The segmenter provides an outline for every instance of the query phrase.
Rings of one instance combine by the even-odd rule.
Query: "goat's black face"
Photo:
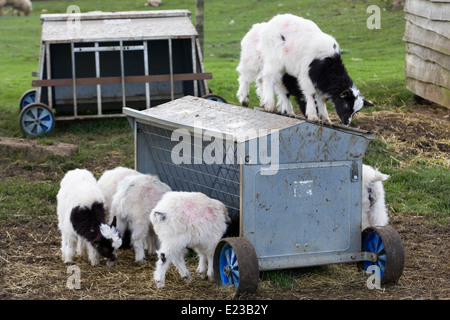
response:
[[[116,259],[116,250],[112,245],[112,241],[111,239],[107,239],[103,237],[98,237],[98,238],[94,240],[93,245],[94,247],[100,255],[106,258],[110,261],[115,261]]]
[[[343,91],[338,97],[333,97],[333,102],[335,106],[336,111],[341,121],[344,125],[348,125],[351,121],[352,117],[358,110],[355,113],[355,104],[359,103],[358,98],[354,96],[350,90]],[[360,102],[362,106],[362,98]]]
[[[354,84],[351,88],[344,91],[337,96],[332,97],[332,100],[335,106],[336,111],[341,121],[344,125],[348,125],[351,121],[353,116],[358,112],[365,106],[373,106],[373,104],[365,100],[364,98]]]

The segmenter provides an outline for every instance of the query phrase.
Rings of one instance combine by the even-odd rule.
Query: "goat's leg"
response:
[[[92,246],[93,245],[89,243],[87,244],[88,256],[89,260],[92,266],[95,266],[99,264],[100,263],[99,254],[96,249]]]
[[[239,87],[237,94],[238,99],[242,106],[248,107],[249,103],[249,90],[250,84],[252,81],[249,77],[242,75],[238,77]]]
[[[261,75],[262,85],[261,95],[260,102],[262,108],[263,106],[265,110],[269,112],[276,112],[275,98],[274,95],[275,84],[282,82],[281,76],[282,77],[281,73],[276,67],[276,63],[273,67],[269,62],[264,66],[264,68]]]
[[[292,104],[289,98],[289,93],[285,86],[282,83],[278,82],[275,86],[275,91],[276,89],[278,99],[277,108],[278,112],[283,115],[286,114],[290,116],[294,116],[295,114],[294,113]]]
[[[149,226],[146,218],[141,220],[137,220],[130,223],[130,227],[132,234],[131,239],[135,253],[135,261],[139,263],[145,261],[145,256],[144,243],[148,235],[149,230]]]
[[[182,250],[176,252],[176,254],[171,253],[171,260],[174,265],[177,269],[182,279],[188,284],[191,280],[192,282],[192,277],[190,273],[185,264],[184,257],[187,251],[186,247]]]
[[[62,258],[65,264],[66,263],[71,263],[75,254],[75,250],[77,243],[77,238],[74,234],[62,233],[61,250],[62,254]]]
[[[313,96],[314,95],[305,95],[306,103],[306,110],[305,115],[308,121],[315,122],[319,122],[319,119],[317,113],[315,100]]]
[[[154,278],[157,288],[161,289],[165,287],[165,275],[170,266],[171,261],[167,258],[165,253],[161,251],[156,252],[158,256],[158,260],[156,264],[156,268],[154,274]]]
[[[205,279],[207,275],[206,272],[206,257],[204,253],[200,250],[196,249],[195,252],[196,250],[199,260],[198,266],[196,270],[196,271],[200,278]]]
[[[332,125],[332,123],[328,115],[327,109],[326,106],[326,100],[324,97],[320,96],[318,96],[317,99],[317,112],[319,117],[319,121],[328,125]]]
[[[213,268],[214,258],[214,250],[209,254],[207,256],[208,264],[208,268],[207,275],[210,281],[214,281],[214,272]]]
[[[148,252],[148,254],[156,254],[156,252],[158,249],[158,238],[156,234],[152,225],[149,226],[149,231],[146,238],[145,248]]]

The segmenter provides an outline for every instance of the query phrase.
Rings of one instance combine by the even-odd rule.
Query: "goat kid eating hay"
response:
[[[207,277],[213,281],[213,257],[215,248],[227,229],[227,224],[230,220],[225,205],[219,201],[208,197],[202,193],[194,192],[167,192],[150,214],[150,219],[160,242],[160,247],[157,252],[158,258],[154,275],[154,279],[158,288],[163,288],[165,284],[165,275],[172,262],[185,282],[190,282],[192,278],[185,264],[184,257],[190,247],[198,254],[199,262],[196,272],[202,278]]]
[[[125,234],[125,230],[129,229],[131,233],[131,241],[135,254],[135,262],[145,262],[145,248],[150,253],[155,253],[158,246],[157,238],[154,231],[149,217],[152,210],[157,204],[165,193],[171,191],[171,188],[166,184],[160,181],[157,176],[145,174],[133,174],[127,176],[118,183],[117,190],[112,199],[111,208],[111,212],[112,216],[117,217],[117,226],[121,234]]]
[[[116,260],[117,254],[117,249],[121,246],[122,242],[119,232],[116,228],[116,220],[114,219],[110,226],[106,223],[107,213],[104,204],[104,198],[101,190],[93,174],[87,170],[83,169],[76,169],[67,172],[62,180],[60,184],[60,189],[57,195],[57,205],[58,227],[61,232],[61,250],[64,263],[71,263],[76,251],[80,256],[86,247],[91,265],[98,265],[100,256],[104,257],[108,260],[107,265],[110,266]]]

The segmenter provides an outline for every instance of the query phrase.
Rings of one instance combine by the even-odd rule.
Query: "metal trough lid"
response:
[[[139,11],[117,12],[93,12],[74,14],[45,14],[41,15],[42,27],[42,42],[57,42],[61,43],[74,42],[133,40],[149,40],[175,38],[187,38],[199,35],[198,34],[190,19],[191,13],[187,10],[161,10],[159,11]]]
[[[233,137],[233,141],[239,143],[269,134],[273,131],[278,131],[306,122],[306,121],[299,118],[286,117],[275,114],[223,103],[191,96],[185,96],[185,97],[148,109],[141,111],[129,108],[123,108],[123,113],[129,116],[140,120],[141,122],[173,129],[183,128],[193,132],[197,128],[214,133],[224,134]],[[362,136],[367,139],[373,139],[374,134],[367,131],[336,125],[333,129],[343,132],[355,135]]]

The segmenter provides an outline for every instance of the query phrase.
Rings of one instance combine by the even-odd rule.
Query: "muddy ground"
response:
[[[132,250],[121,250],[117,264],[110,269],[104,265],[91,268],[86,259],[77,258],[74,263],[80,270],[80,289],[70,289],[72,272],[60,259],[60,237],[55,219],[44,218],[33,222],[4,222],[0,224],[0,299],[140,299],[221,300],[234,299],[234,290],[224,287],[218,288],[211,282],[199,279],[195,274],[196,260],[190,256],[188,260],[188,266],[194,276],[194,281],[185,285],[173,267],[168,271],[165,290],[158,290],[152,279],[156,259],[150,256],[145,264],[135,264]],[[450,227],[437,224],[428,218],[414,215],[404,212],[390,213],[390,225],[399,232],[405,251],[405,264],[402,277],[394,284],[382,285],[381,289],[368,290],[366,283],[368,275],[357,270],[356,264],[334,265],[283,271],[280,276],[290,279],[287,284],[279,280],[280,273],[266,272],[260,274],[260,284],[256,293],[238,299],[271,299],[286,300],[317,299],[365,299],[450,299],[450,231]],[[399,152],[417,153],[424,157],[443,157],[444,161],[449,158],[449,112],[435,112],[423,107],[416,115],[387,111],[358,115],[357,126],[382,136],[388,141],[395,141]],[[39,174],[31,175],[28,168],[21,168],[20,164],[10,165],[8,172],[0,175],[25,174],[32,179],[39,179]]]

